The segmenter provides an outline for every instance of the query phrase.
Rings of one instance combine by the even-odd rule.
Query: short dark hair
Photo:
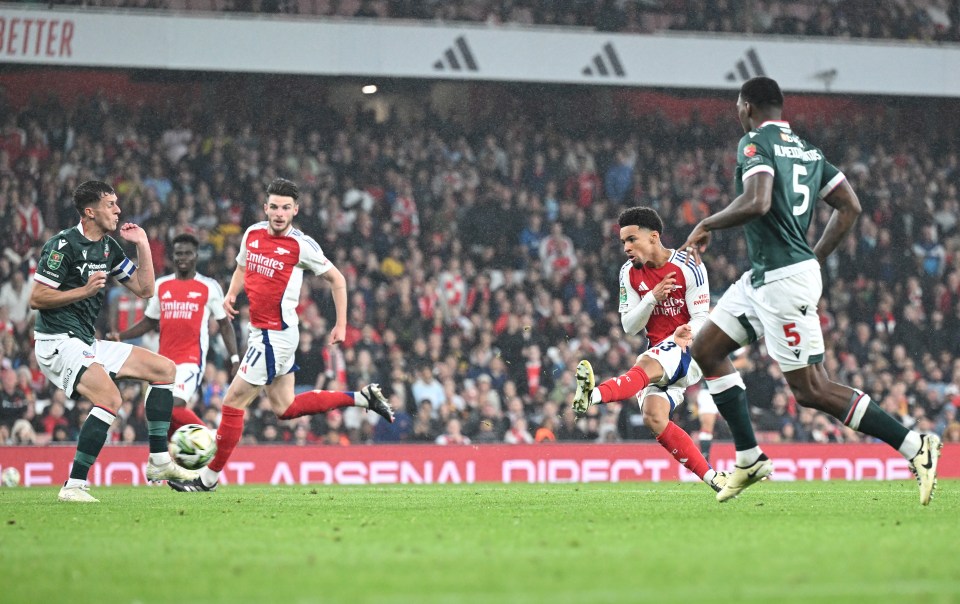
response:
[[[275,195],[289,197],[293,198],[296,202],[299,196],[299,190],[296,184],[289,180],[282,178],[275,178],[270,184],[267,189],[268,195]]]
[[[185,243],[191,245],[196,249],[200,248],[199,247],[199,241],[193,234],[184,232],[186,233],[181,233],[175,236],[172,242],[173,246],[179,243]]]
[[[743,100],[758,108],[774,107],[778,108],[782,108],[784,103],[784,98],[781,90],[777,82],[771,78],[763,76],[759,76],[747,80],[741,87],[740,94]]]
[[[654,209],[648,207],[636,206],[627,209],[621,212],[618,218],[618,223],[621,228],[626,226],[635,225],[639,227],[663,234],[663,221]]]
[[[95,205],[106,195],[116,194],[114,188],[105,182],[92,180],[81,183],[74,191],[73,196],[75,206],[78,212],[82,216],[85,208]]]

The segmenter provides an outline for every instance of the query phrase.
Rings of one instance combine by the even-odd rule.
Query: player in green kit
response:
[[[107,279],[112,277],[137,296],[147,299],[153,295],[155,282],[151,254],[145,231],[135,224],[124,224],[119,231],[121,238],[136,245],[139,267],[128,258],[119,244],[107,234],[117,230],[120,211],[112,186],[99,181],[87,181],[78,186],[73,195],[75,205],[81,217],[78,225],[62,231],[45,243],[42,249],[30,298],[31,307],[40,310],[35,325],[35,354],[43,374],[72,398],[86,397],[95,405],[80,429],[77,448],[69,478],[59,492],[58,500],[69,502],[98,502],[88,491],[87,476],[106,439],[108,430],[121,404],[121,395],[113,380],[124,378],[147,380],[152,386],[145,405],[150,451],[146,471],[147,480],[192,479],[197,473],[180,468],[172,461],[167,448],[167,434],[173,403],[172,390],[176,368],[172,361],[145,349],[120,342],[100,341],[95,338],[95,322],[102,307]]]
[[[828,413],[850,427],[889,444],[903,455],[919,481],[921,505],[928,505],[934,489],[941,444],[938,436],[910,431],[884,411],[864,392],[830,381],[822,363],[825,349],[817,309],[822,290],[820,267],[853,226],[861,211],[859,200],[842,173],[825,159],[821,151],[796,135],[782,118],[783,96],[777,82],[764,76],[744,82],[737,103],[738,117],[746,134],[739,143],[735,177],[738,196],[723,210],[699,222],[683,246],[697,255],[709,242],[710,232],[743,225],[752,268],[727,290],[696,337],[690,352],[707,378],[707,387],[732,433],[736,451],[736,467],[716,499],[725,502],[772,473],[773,465],[757,444],[750,418],[744,383],[728,357],[734,350],[765,337],[768,354],[778,362],[798,403]],[[818,242],[811,250],[806,238],[816,202],[822,198],[834,210]]]

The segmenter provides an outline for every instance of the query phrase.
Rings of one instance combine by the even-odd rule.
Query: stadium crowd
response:
[[[927,42],[960,41],[960,6],[946,0],[875,0],[868,2],[843,2],[835,0],[569,0],[277,0],[54,0],[49,4],[175,10],[190,10],[302,15],[342,18],[399,19],[444,22],[472,22],[495,26],[506,25],[584,27],[604,31],[630,33],[652,33],[665,30],[755,34],[895,39]]]
[[[199,271],[227,285],[243,229],[260,218],[265,184],[277,175],[293,178],[302,188],[297,226],[314,236],[348,280],[350,325],[344,345],[332,349],[322,344],[334,310],[329,294],[316,278],[307,278],[298,312],[302,324],[297,388],[354,389],[367,382],[381,382],[399,414],[391,426],[356,408],[281,423],[264,402],[247,415],[246,441],[350,445],[369,442],[506,443],[574,440],[609,441],[649,438],[635,400],[591,408],[588,417],[576,421],[571,406],[577,360],[589,357],[599,375],[616,375],[631,365],[646,341],[623,335],[617,311],[617,276],[624,259],[615,222],[621,208],[648,205],[664,216],[666,245],[679,245],[702,215],[729,204],[738,131],[732,118],[708,125],[697,118],[673,119],[652,112],[609,124],[557,123],[550,115],[510,112],[464,126],[429,111],[377,122],[368,111],[341,116],[318,100],[311,106],[270,107],[248,97],[245,109],[228,115],[197,106],[133,106],[99,95],[64,104],[53,98],[16,108],[0,97],[6,118],[0,131],[0,363],[0,445],[74,440],[91,403],[70,401],[43,377],[35,362],[28,300],[32,273],[42,242],[78,220],[70,196],[75,185],[87,179],[104,179],[117,189],[124,221],[140,223],[149,233],[157,275],[171,272],[170,242],[177,233],[191,232],[201,240]],[[960,442],[957,408],[960,403],[960,165],[952,138],[939,120],[905,122],[910,106],[872,116],[820,115],[792,120],[795,130],[817,142],[851,179],[865,209],[855,231],[825,267],[825,294],[820,312],[827,341],[826,367],[831,375],[865,390],[905,424]],[[748,352],[744,376],[761,438],[781,442],[844,442],[860,437],[828,417],[797,406],[776,366],[759,346]],[[714,300],[748,267],[744,240],[735,233],[719,233],[705,258]],[[124,401],[111,437],[114,442],[146,441],[142,386],[128,381],[121,388]],[[214,427],[227,383],[223,344],[214,346],[196,411]],[[126,328],[140,317],[145,304],[113,285],[99,332]],[[694,405],[681,407],[679,422],[690,430],[697,426]],[[830,211],[823,203],[812,232],[821,232]],[[243,348],[246,326],[242,313],[235,326]]]

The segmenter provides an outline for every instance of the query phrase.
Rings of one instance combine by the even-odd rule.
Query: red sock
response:
[[[332,391],[309,391],[296,396],[291,404],[279,418],[285,420],[329,411],[337,408],[354,406],[355,400],[352,393]]]
[[[597,387],[601,394],[601,401],[605,403],[609,402],[626,400],[633,396],[635,396],[649,384],[650,378],[640,366],[633,366],[627,373],[616,378],[609,379],[601,383]]]
[[[214,457],[209,463],[207,467],[212,470],[218,472],[222,471],[242,435],[244,424],[244,410],[227,406],[223,406],[222,411],[222,416],[220,425],[216,435],[217,451]]]
[[[169,430],[168,431],[168,440],[179,427],[189,424],[195,424],[204,425],[204,423],[190,408],[183,406],[174,406],[172,410]]]
[[[665,430],[657,437],[657,441],[681,464],[702,479],[710,467],[697,446],[686,432],[672,421],[667,424]]]

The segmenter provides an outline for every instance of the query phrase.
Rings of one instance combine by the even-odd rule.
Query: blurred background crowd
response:
[[[960,6],[950,0],[885,0],[857,1],[827,0],[65,0],[52,0],[48,4],[148,9],[214,11],[318,16],[341,18],[387,19],[474,23],[492,26],[543,26],[588,28],[604,31],[630,33],[651,33],[667,31],[687,31],[896,39],[920,41],[957,41],[960,37]]]
[[[591,408],[588,417],[576,421],[570,408],[577,360],[588,357],[601,378],[625,372],[647,342],[623,335],[617,310],[618,272],[625,259],[618,239],[617,214],[633,204],[654,207],[665,220],[664,244],[680,245],[698,220],[730,203],[738,130],[732,97],[722,99],[729,110],[715,119],[639,106],[612,119],[551,111],[550,97],[564,95],[557,87],[519,87],[510,93],[471,91],[490,110],[464,122],[439,113],[427,103],[402,115],[336,109],[319,96],[277,104],[246,90],[230,98],[230,110],[163,97],[150,104],[126,101],[107,90],[76,98],[43,97],[16,105],[0,89],[0,354],[0,445],[73,441],[91,403],[71,400],[45,380],[34,361],[29,293],[39,249],[49,237],[79,221],[70,196],[78,182],[101,179],[116,187],[124,220],[141,224],[149,235],[157,276],[172,272],[170,240],[181,232],[195,233],[201,243],[198,271],[228,285],[243,229],[261,217],[265,184],[278,175],[296,180],[302,190],[297,226],[314,237],[348,280],[350,327],[342,347],[323,346],[334,308],[323,280],[307,277],[298,311],[302,323],[297,388],[354,389],[379,381],[400,413],[392,426],[355,408],[281,423],[265,404],[252,406],[244,433],[247,442],[354,444],[375,442],[506,443],[649,439],[635,400]],[[785,113],[798,133],[821,147],[857,189],[864,211],[854,231],[827,264],[820,315],[827,343],[825,366],[833,378],[863,389],[904,424],[960,442],[960,227],[957,121],[938,112],[937,101],[825,101],[817,111],[792,112],[789,98]],[[846,442],[861,438],[829,417],[797,407],[781,373],[759,344],[741,357],[759,436],[767,442]],[[567,23],[567,11],[589,11],[596,20],[608,8],[644,13],[645,2],[473,2],[469,3],[330,2],[329,7],[366,7],[385,17],[436,18],[436,11],[471,9],[480,21],[527,11],[537,23]],[[714,301],[749,265],[739,231],[718,233],[705,257]],[[195,411],[213,428],[228,383],[224,348],[216,337]],[[111,437],[114,442],[146,441],[142,386],[122,383],[124,402]],[[692,2],[664,2],[657,5],[685,28],[743,31],[739,3],[715,1],[723,25],[696,22]],[[99,333],[129,327],[141,317],[145,304],[114,284],[109,291]],[[752,2],[774,12],[801,5],[812,8],[798,31],[814,33],[820,12],[863,3]],[[870,2],[875,7],[936,14],[940,2]],[[676,421],[689,430],[697,429],[696,404],[678,408]],[[281,10],[289,2],[230,2],[237,9]],[[923,38],[925,34],[855,29],[847,34]],[[818,237],[831,211],[822,203],[810,236]],[[298,79],[271,81],[274,94],[297,87]],[[243,349],[247,328],[243,311],[234,326]],[[949,17],[943,33],[955,35],[957,19]]]

